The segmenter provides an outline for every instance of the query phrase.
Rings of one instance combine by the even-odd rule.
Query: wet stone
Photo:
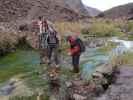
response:
[[[72,82],[65,82],[67,88],[69,88],[73,85]]]
[[[9,84],[5,86],[0,90],[3,95],[9,95],[15,88],[15,86]]]
[[[73,94],[73,96],[74,100],[86,100],[87,98],[87,97],[77,94]]]
[[[44,74],[41,76],[43,80],[47,80],[48,78],[46,74]]]

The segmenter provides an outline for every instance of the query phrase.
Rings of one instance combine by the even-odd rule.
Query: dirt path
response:
[[[131,66],[126,65],[128,66],[121,66],[120,69],[120,73],[117,77],[116,83],[112,84],[108,90],[107,90],[105,94],[98,98],[96,99],[99,100],[133,100],[133,66],[129,65]]]

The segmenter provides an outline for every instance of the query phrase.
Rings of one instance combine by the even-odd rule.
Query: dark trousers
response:
[[[43,63],[41,64],[48,62],[45,60],[48,60],[48,53],[47,55],[48,51],[46,47],[45,49],[41,49],[40,54],[40,61],[41,59],[40,63]]]
[[[49,46],[48,49],[48,53],[49,63],[53,62],[51,61],[52,55],[53,53],[54,55],[54,60],[56,65],[60,64],[59,63],[59,56],[58,47]]]
[[[72,59],[73,68],[75,72],[79,72],[79,66],[80,54],[76,54],[78,55],[74,55],[73,54]]]

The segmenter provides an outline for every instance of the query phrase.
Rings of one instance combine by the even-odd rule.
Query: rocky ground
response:
[[[99,100],[132,100],[133,96],[133,66],[129,65],[131,66],[121,66],[119,71],[121,72],[118,74],[116,82],[110,86],[108,90],[107,90],[105,94],[98,98],[96,99]]]

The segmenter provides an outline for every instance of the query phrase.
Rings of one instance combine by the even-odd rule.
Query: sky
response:
[[[94,8],[96,8],[102,11],[104,11],[111,8],[116,6],[125,4],[130,3],[132,2],[133,4],[133,0],[82,0],[82,1],[84,4]]]

